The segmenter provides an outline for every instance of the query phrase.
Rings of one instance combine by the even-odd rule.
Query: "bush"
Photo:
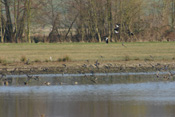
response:
[[[22,62],[26,62],[27,60],[26,56],[21,56],[20,62],[21,61]]]
[[[66,55],[66,56],[62,58],[58,58],[58,62],[66,62],[71,61],[71,58],[70,57]]]
[[[62,62],[64,60],[62,58],[58,58],[58,62]]]
[[[50,62],[50,60],[46,59],[45,62]]]
[[[71,61],[71,60],[69,56],[65,56],[63,59],[64,63],[66,61]]]

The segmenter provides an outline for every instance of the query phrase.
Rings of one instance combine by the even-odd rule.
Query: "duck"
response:
[[[45,82],[43,83],[48,86],[52,83],[49,82]]]

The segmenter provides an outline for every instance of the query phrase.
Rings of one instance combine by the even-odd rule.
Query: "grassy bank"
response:
[[[130,71],[134,72],[141,71],[153,71],[151,70],[157,71],[157,69],[163,69],[168,67],[168,69],[175,69],[175,42],[147,42],[143,43],[111,43],[107,44],[103,43],[55,43],[51,44],[47,43],[31,44],[22,43],[24,44],[0,44],[0,73],[13,74],[17,74],[21,73],[25,74],[32,73],[30,74],[45,73],[78,73],[101,72],[126,72]]]
[[[112,43],[108,44],[102,43],[57,43],[51,44],[47,43],[33,44],[0,44],[0,58],[9,62],[18,62],[22,61],[22,57],[31,61],[45,61],[50,60],[51,56],[53,61],[57,61],[59,58],[63,58],[66,56],[72,61],[87,61],[85,60],[94,61],[98,60],[101,61],[123,61],[138,60],[136,61],[143,60],[167,60],[171,61],[175,59],[175,42],[146,42],[144,43],[124,43],[124,45],[121,44],[123,43]]]

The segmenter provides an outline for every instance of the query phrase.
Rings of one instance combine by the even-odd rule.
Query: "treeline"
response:
[[[174,27],[175,17],[175,0],[1,0],[0,5],[1,12],[0,13],[0,27],[1,43],[8,42],[16,43],[27,42],[29,43],[34,42],[100,42],[104,41],[105,37],[108,37],[109,41],[115,42],[120,41],[125,41],[129,42],[134,41],[175,41]],[[114,30],[116,23],[120,23],[120,29],[119,34],[115,34]],[[128,30],[133,32],[133,36],[128,35]],[[37,29],[41,31],[36,32]]]

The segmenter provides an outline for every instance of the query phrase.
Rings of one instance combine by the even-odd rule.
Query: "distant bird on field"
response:
[[[126,47],[122,41],[122,47],[123,45],[126,49],[127,47],[127,45]]]
[[[50,61],[52,61],[53,60],[51,56],[50,57]]]
[[[82,67],[87,68],[87,65],[85,64],[83,64]]]
[[[62,64],[65,68],[66,68],[66,64]]]
[[[105,58],[102,56],[100,56],[100,58]]]
[[[97,60],[94,65],[98,68],[98,66],[101,64],[97,61],[99,60]]]
[[[85,60],[87,61],[88,64],[89,62],[89,60]]]
[[[28,58],[25,64],[29,65],[30,64],[30,60]]]

